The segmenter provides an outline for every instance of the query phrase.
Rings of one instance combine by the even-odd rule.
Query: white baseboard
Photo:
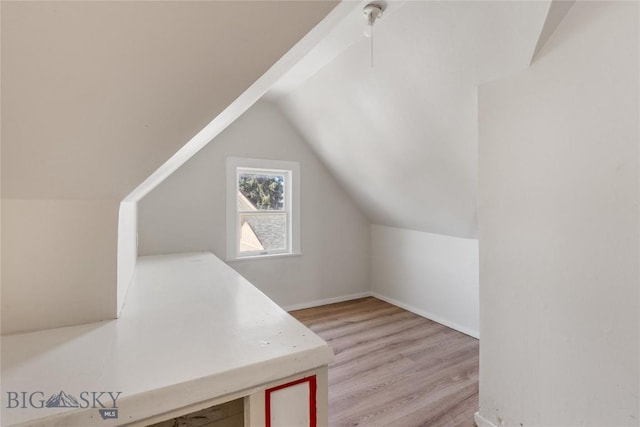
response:
[[[419,309],[410,305],[374,292],[369,292],[369,295],[394,305],[438,323],[461,332],[474,338],[479,339],[479,331],[468,328],[424,310]]]
[[[404,309],[418,315],[463,333],[477,339],[479,338],[479,332],[475,330],[465,327],[429,312],[417,308],[402,302],[371,291],[357,293],[343,296],[317,300],[305,303],[291,305],[283,307],[285,311],[292,311],[315,307],[358,299],[372,296],[386,302]]]
[[[371,292],[362,292],[343,296],[330,298],[312,301],[307,303],[296,304],[284,307],[283,308],[287,311],[291,311],[309,308],[325,305],[347,301],[371,296]]]
[[[477,427],[497,427],[497,426],[485,418],[478,412],[477,411],[474,415],[474,420]]]

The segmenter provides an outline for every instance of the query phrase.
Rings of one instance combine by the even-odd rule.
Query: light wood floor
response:
[[[452,426],[474,426],[473,415],[478,409],[478,340],[374,298],[365,298],[352,301],[296,311],[290,313],[328,342],[335,352],[335,360],[329,367],[329,419],[331,427],[354,426],[374,427]]]

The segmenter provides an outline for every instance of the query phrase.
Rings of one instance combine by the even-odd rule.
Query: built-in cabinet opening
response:
[[[244,427],[244,408],[243,399],[241,398],[232,401],[217,405],[184,415],[147,426],[149,427]]]

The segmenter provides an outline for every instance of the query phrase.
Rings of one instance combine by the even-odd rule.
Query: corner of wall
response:
[[[371,294],[376,297],[473,337],[479,338],[479,296],[478,243],[477,239],[468,239],[379,225],[371,225]]]

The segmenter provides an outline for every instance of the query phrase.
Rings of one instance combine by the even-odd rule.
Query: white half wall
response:
[[[479,87],[479,195],[481,336],[480,357],[480,417],[498,426],[637,426],[639,417],[639,208],[639,2],[576,2],[542,49],[529,69],[503,80]]]
[[[478,337],[479,326],[478,253],[478,240],[461,238],[423,232],[376,225],[371,225],[372,258],[371,263],[372,295],[387,301],[474,337]]]
[[[222,259],[226,259],[226,157],[243,157],[295,161],[300,163],[301,195],[301,255],[284,257],[245,260],[229,262],[231,266],[281,306],[297,306],[369,291],[370,257],[370,242],[369,221],[278,110],[269,102],[259,102],[249,110],[207,146],[139,202],[139,255],[151,255],[198,251],[209,251]]]

